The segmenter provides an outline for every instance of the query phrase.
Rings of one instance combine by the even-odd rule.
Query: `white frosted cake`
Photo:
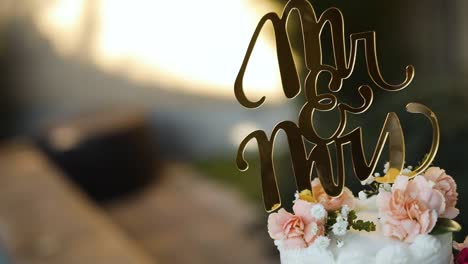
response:
[[[458,215],[458,211],[455,207],[457,199],[456,185],[452,178],[439,168],[431,167],[422,175],[411,178],[404,175],[398,176],[394,184],[378,184],[370,179],[367,183],[378,188],[374,191],[361,191],[358,198],[354,198],[350,190],[346,188],[340,197],[327,196],[317,178],[312,183],[312,191],[297,194],[292,214],[283,209],[269,215],[268,230],[280,253],[282,264],[350,264],[354,263],[379,264],[402,264],[421,263],[442,264],[453,263],[452,244],[452,232],[458,228],[456,223],[452,219]]]

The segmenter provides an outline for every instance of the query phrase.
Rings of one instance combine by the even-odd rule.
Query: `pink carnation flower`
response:
[[[445,211],[445,199],[442,193],[434,188],[432,183],[422,176],[416,176],[411,182],[407,176],[400,175],[396,179],[392,187],[391,192],[381,191],[377,197],[377,205],[381,219],[382,227],[384,235],[397,238],[406,242],[413,242],[416,237],[421,234],[427,234],[431,232],[435,225],[439,215]]]
[[[314,242],[317,237],[324,235],[325,231],[323,219],[316,219],[312,216],[311,211],[313,204],[302,200],[297,200],[293,207],[294,215],[281,208],[277,213],[270,214],[268,220],[268,231],[272,239],[281,240],[283,247],[289,249],[306,248]]]
[[[435,183],[434,189],[438,190],[444,195],[446,203],[446,208],[444,212],[439,216],[446,218],[453,219],[459,214],[459,210],[455,207],[458,199],[457,186],[453,178],[445,173],[445,170],[441,169],[438,167],[431,167],[427,169],[423,176],[429,180]]]
[[[453,243],[454,250],[455,249],[459,251],[463,250],[464,248],[468,248],[468,236],[467,236],[464,241],[465,242],[460,243],[454,242]]]
[[[313,196],[317,202],[323,205],[327,211],[333,211],[340,210],[346,204],[350,209],[354,209],[354,197],[350,189],[344,187],[343,191],[341,195],[336,197],[329,196],[325,191],[319,179],[320,178],[315,178],[312,182],[312,190]]]

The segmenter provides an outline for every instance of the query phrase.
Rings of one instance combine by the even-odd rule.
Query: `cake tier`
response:
[[[326,249],[321,249],[314,245],[306,249],[284,249],[279,246],[282,264],[313,264],[317,263],[324,264],[359,264],[363,263],[370,264],[409,264],[420,263],[443,264],[452,263],[452,233],[447,233],[440,235],[421,235],[412,243],[406,243],[398,240],[383,236],[378,219],[374,199],[369,199],[365,202],[357,201],[358,206],[356,209],[359,219],[370,220],[377,224],[376,232],[355,231],[351,229],[345,236],[335,237],[331,237],[331,241],[330,246]],[[337,243],[338,239],[344,243],[342,247],[338,248]]]

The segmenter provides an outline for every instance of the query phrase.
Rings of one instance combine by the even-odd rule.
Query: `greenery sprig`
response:
[[[363,231],[371,232],[376,230],[376,226],[374,222],[370,221],[365,221],[358,219],[357,218],[356,212],[353,210],[351,210],[348,215],[348,221],[349,225],[347,226],[351,227],[356,230],[360,231],[365,230]]]
[[[365,185],[365,189],[362,191],[366,194],[367,198],[369,198],[373,196],[378,194],[379,192],[380,185],[379,183],[374,181],[370,184]]]
[[[353,229],[359,231],[364,231],[371,232],[376,230],[376,226],[374,222],[370,221],[364,221],[360,219],[359,220],[356,213],[354,210],[350,210],[348,216],[347,215],[348,226],[347,230]],[[326,224],[326,228],[327,234],[331,232],[333,228],[333,225],[337,222],[337,218],[339,214],[339,211],[335,211],[333,212],[329,212],[328,215],[328,219]]]

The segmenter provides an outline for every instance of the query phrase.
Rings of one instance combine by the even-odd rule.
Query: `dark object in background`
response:
[[[68,176],[93,198],[98,201],[104,201],[119,197],[139,189],[156,176],[158,167],[154,135],[144,113],[114,111],[90,113],[52,127],[48,129],[37,137],[36,141],[40,149],[44,151]]]

